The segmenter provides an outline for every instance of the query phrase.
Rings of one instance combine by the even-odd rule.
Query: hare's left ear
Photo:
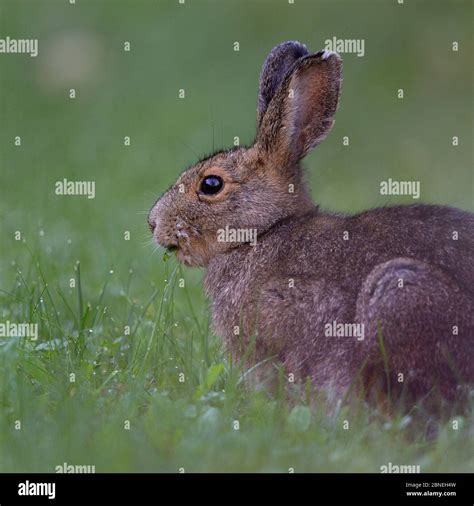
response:
[[[321,51],[314,54],[305,56],[297,60],[292,67],[288,70],[270,102],[259,124],[256,141],[256,146],[261,150],[263,155],[271,159],[280,167],[285,164],[295,163],[301,159],[327,135],[333,124],[333,117],[337,109],[341,80],[341,60],[336,53]]]
[[[257,126],[260,127],[261,122],[270,102],[279,86],[280,86],[287,73],[298,59],[309,54],[309,52],[305,45],[295,41],[288,41],[278,45],[273,48],[267,57],[263,65],[260,77],[259,88],[257,118]]]

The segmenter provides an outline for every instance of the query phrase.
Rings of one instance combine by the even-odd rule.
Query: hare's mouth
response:
[[[156,228],[154,234],[156,242],[169,254],[174,253],[178,261],[187,266],[204,266],[207,262],[207,251],[202,239],[202,235],[196,227],[187,225],[185,229],[184,223],[178,223],[176,229],[171,231]]]

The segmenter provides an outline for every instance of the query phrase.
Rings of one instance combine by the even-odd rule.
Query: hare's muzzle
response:
[[[151,216],[151,210],[150,213],[148,215],[147,221],[151,232],[154,233],[156,227],[156,223],[155,221]]]
[[[169,206],[162,198],[157,201],[148,214],[148,225],[157,243],[161,246],[169,250],[175,250],[179,247],[176,226],[173,226],[174,220],[170,218]]]

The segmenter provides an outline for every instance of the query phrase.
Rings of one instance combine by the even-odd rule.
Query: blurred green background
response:
[[[13,256],[12,231],[21,229],[26,237],[36,236],[39,227],[59,241],[69,238],[94,265],[135,263],[150,266],[151,250],[142,244],[149,238],[144,215],[154,201],[196,157],[233,144],[234,135],[244,144],[254,140],[257,82],[263,60],[274,45],[293,38],[305,42],[312,51],[323,47],[325,39],[365,39],[365,57],[345,53],[343,91],[335,126],[329,137],[305,161],[315,198],[325,209],[351,211],[384,204],[412,201],[411,197],[386,199],[379,194],[379,182],[388,178],[421,181],[421,199],[473,210],[472,135],[472,3],[468,0],[436,1],[408,0],[401,6],[394,0],[327,1],[283,0],[226,1],[186,0],[184,5],[175,0],[79,0],[72,6],[65,0],[1,0],[0,33],[12,37],[39,38],[39,57],[0,54],[0,112],[2,247],[6,257]],[[63,178],[96,181],[96,199],[54,196],[54,182]],[[122,231],[130,229],[132,240],[124,243]],[[16,134],[22,137],[22,148],[13,146]],[[77,99],[69,100],[69,88],[76,89]],[[458,148],[451,145],[455,134],[461,140]],[[178,89],[185,89],[186,99],[178,99]],[[350,146],[343,146],[342,136],[350,136]],[[452,52],[452,41],[459,42],[459,52]],[[131,146],[124,147],[124,136],[131,136]],[[404,90],[404,100],[396,98],[399,87]],[[132,43],[130,52],[123,51],[125,41]],[[241,45],[239,53],[233,50],[235,40]],[[68,259],[56,257],[58,264]],[[154,276],[151,268],[145,276]]]
[[[184,0],[77,0],[72,6],[68,0],[0,0],[0,37],[39,39],[39,56],[0,54],[0,177],[1,249],[0,272],[2,319],[35,321],[36,304],[48,284],[73,300],[76,289],[68,286],[77,260],[81,263],[84,303],[97,297],[111,268],[107,307],[110,315],[99,330],[112,344],[132,308],[143,308],[153,290],[162,288],[175,259],[167,263],[151,244],[145,216],[155,200],[189,164],[213,150],[232,146],[236,135],[242,144],[251,143],[255,135],[257,84],[262,63],[273,45],[295,38],[315,51],[324,47],[325,39],[364,39],[366,55],[342,54],[344,79],[341,102],[332,133],[305,161],[314,199],[327,210],[351,212],[380,205],[414,202],[411,197],[381,197],[378,184],[386,178],[421,181],[421,201],[447,204],[474,211],[472,159],[472,2],[468,0],[357,0],[252,0]],[[114,437],[101,426],[88,447],[72,434],[62,448],[57,439],[84,409],[63,410],[49,381],[30,371],[25,377],[16,375],[29,359],[46,371],[62,364],[61,352],[37,360],[39,352],[21,344],[5,357],[2,389],[5,424],[10,424],[21,411],[24,417],[52,416],[57,431],[39,458],[29,454],[27,438],[21,442],[3,433],[3,469],[43,469],[47,453],[56,444],[51,462],[62,462],[63,448],[86,461],[100,439],[103,449],[113,446]],[[231,470],[281,469],[264,456],[276,450],[283,467],[294,461],[298,443],[310,450],[308,443],[283,438],[284,449],[271,447],[271,435],[247,441],[253,457],[244,453],[245,444],[206,436],[207,459],[202,460],[202,469],[222,469],[222,458]],[[132,457],[134,446],[145,450],[151,444],[145,428],[140,439],[112,456],[102,452],[102,470],[158,469],[181,465],[170,449],[187,433],[187,456],[202,449],[185,427],[181,434],[152,440],[167,456],[159,466],[150,456]],[[207,324],[208,313],[199,270],[186,270],[187,295],[176,295],[176,324],[181,325],[183,341],[197,330],[189,313],[188,296],[202,325]],[[344,442],[327,461],[324,453],[304,460],[305,470],[378,470],[375,457],[352,458],[369,444],[365,441],[353,451]],[[96,198],[55,196],[55,182],[62,179],[96,181]],[[424,468],[448,470],[441,464],[446,448],[462,451],[463,439],[445,444]],[[66,320],[55,332],[44,329],[43,340],[68,339],[75,326]],[[389,459],[399,444],[385,440],[383,450],[375,444],[368,452]],[[214,440],[217,453],[228,443],[234,451],[231,463],[210,450]],[[166,403],[171,428],[182,411]],[[211,368],[213,359],[204,345],[198,356]],[[256,415],[262,430],[269,431],[271,417]],[[140,390],[125,393],[138,401],[134,409],[143,409]],[[153,303],[145,317],[153,321],[158,311]],[[37,413],[24,409],[44,401]],[[260,404],[252,411],[265,413],[269,406]],[[132,410],[128,396],[120,408]],[[130,363],[111,365],[130,371]],[[459,146],[452,146],[452,136],[459,136]],[[70,88],[76,89],[76,99],[69,99]],[[219,340],[210,335],[211,345],[218,347]],[[93,361],[95,341],[88,343]],[[14,137],[21,136],[21,146],[14,146]],[[404,99],[397,98],[398,89],[404,89]],[[349,146],[343,146],[343,136],[349,136]],[[96,407],[91,407],[86,416],[93,417]],[[458,42],[460,51],[452,51],[453,42]],[[458,455],[458,467],[466,462]],[[197,386],[204,372],[196,375]],[[132,145],[123,145],[127,135]],[[285,461],[285,451],[294,459]],[[184,88],[184,100],[177,95]],[[18,230],[22,240],[14,240]]]

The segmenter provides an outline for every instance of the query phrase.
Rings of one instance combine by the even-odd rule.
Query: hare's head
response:
[[[158,200],[150,211],[148,220],[156,241],[165,248],[176,249],[178,259],[188,265],[204,266],[216,255],[248,242],[282,219],[308,211],[313,206],[305,187],[299,161],[325,137],[331,128],[338,101],[341,78],[341,61],[335,53],[323,51],[310,55],[305,46],[297,42],[285,42],[272,50],[264,63],[260,79],[257,118],[257,134],[254,144],[247,148],[241,147],[217,153],[187,169],[170,189]]]

